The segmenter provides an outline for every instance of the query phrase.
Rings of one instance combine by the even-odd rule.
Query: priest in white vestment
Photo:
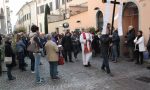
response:
[[[92,56],[91,41],[92,43],[92,34],[89,33],[88,30],[83,31],[85,30],[83,30],[81,36],[80,34],[80,39],[82,50],[82,56],[83,64],[86,68],[87,67],[91,66],[89,61]]]

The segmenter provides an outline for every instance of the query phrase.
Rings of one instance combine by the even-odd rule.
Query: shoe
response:
[[[104,72],[106,72],[106,70],[102,68],[100,69]]]
[[[13,77],[8,80],[15,80],[16,78],[17,77]]]
[[[44,65],[41,63],[40,61],[40,65]]]
[[[44,78],[42,78],[38,81],[36,81],[37,84],[41,84],[44,83]]]
[[[32,71],[30,72],[34,74],[35,72],[36,71]]]
[[[112,73],[108,73],[109,76],[113,77],[114,75]]]
[[[88,66],[91,67],[90,61],[89,63],[88,61]]]
[[[147,69],[150,70],[150,66],[148,66]]]
[[[114,63],[117,63],[116,59],[115,61],[111,61]]]
[[[69,62],[74,63],[73,61],[69,61]]]
[[[56,77],[52,77],[52,79],[60,79],[57,75]]]
[[[139,64],[137,61],[135,64]]]
[[[24,71],[28,71],[24,68],[20,70]]]
[[[88,65],[84,65],[84,67],[90,67]]]

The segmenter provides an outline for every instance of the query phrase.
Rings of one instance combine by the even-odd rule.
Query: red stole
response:
[[[91,46],[91,42],[89,40],[89,47],[88,49],[87,43],[88,41],[86,39],[86,35],[83,31],[82,35],[83,33],[83,39],[87,41],[86,42],[84,45],[84,52],[85,54],[88,53],[92,51]]]

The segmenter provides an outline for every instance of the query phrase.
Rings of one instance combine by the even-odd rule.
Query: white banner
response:
[[[118,5],[119,12],[117,13],[119,13],[118,20],[118,32],[119,36],[122,36],[123,34],[123,27],[122,22],[123,24],[122,20],[123,10],[123,4],[122,0],[119,0],[120,4],[121,5]]]
[[[104,23],[103,27],[102,34],[106,34],[107,23],[109,23],[110,15],[110,0],[107,0],[106,6],[105,9],[104,19]]]

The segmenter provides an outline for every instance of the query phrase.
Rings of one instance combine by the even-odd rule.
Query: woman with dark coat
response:
[[[16,46],[17,52],[19,63],[19,69],[23,70],[21,71],[26,71],[25,66],[25,60],[24,62],[25,54],[25,49],[26,47],[24,43],[23,42],[21,35],[18,35],[17,38],[17,42]]]
[[[12,57],[13,53],[12,47],[11,46],[11,42],[9,40],[11,39],[7,39],[5,42],[5,57]],[[13,65],[12,63],[10,64],[6,64],[7,70],[8,79],[11,80],[17,79],[13,76],[12,75],[11,73]]]

